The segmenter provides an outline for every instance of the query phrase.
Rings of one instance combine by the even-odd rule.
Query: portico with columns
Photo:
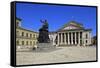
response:
[[[57,36],[58,34],[58,42],[57,40],[58,43],[56,44],[61,45],[80,45],[80,41],[82,45],[82,40],[81,42],[82,38],[82,32],[80,31],[75,31],[77,32],[71,31],[67,31],[69,32],[58,32]]]
[[[91,44],[91,29],[85,29],[82,24],[80,24],[74,21],[72,21],[66,24],[56,32],[55,31],[56,36],[55,34],[56,38],[53,39],[53,43],[55,43],[57,47],[58,46],[63,46],[61,45],[68,46],[86,46]]]

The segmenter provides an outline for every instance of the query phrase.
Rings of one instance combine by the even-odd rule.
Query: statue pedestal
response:
[[[37,48],[32,50],[34,51],[32,52],[42,52],[40,53],[44,52],[48,52],[46,53],[51,52],[57,50],[56,46],[52,46],[54,45],[51,43],[38,43],[37,46]]]
[[[55,45],[54,47],[52,43],[38,43],[37,46],[37,50],[38,48],[43,49],[48,49],[55,48]]]

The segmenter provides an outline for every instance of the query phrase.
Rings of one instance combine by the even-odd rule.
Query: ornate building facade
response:
[[[49,34],[49,38],[50,38],[52,44],[56,46],[87,46],[92,44],[91,39],[91,31],[93,30],[89,29],[85,29],[83,26],[83,24],[78,23],[74,21],[70,21],[70,22],[66,24],[58,30],[54,32],[50,32]],[[16,20],[16,44],[17,48],[22,48],[20,47],[29,48],[37,47],[37,44],[38,40],[37,42],[38,34],[38,33],[34,31],[29,30],[21,27],[21,22],[22,20],[18,18]]]
[[[21,27],[21,22],[22,20],[18,18],[16,18],[16,44],[17,48],[25,48],[36,47],[38,34],[39,33],[29,30],[26,29]]]
[[[55,32],[51,32],[50,35],[50,37],[53,43],[53,45],[60,46],[64,46],[62,45],[69,46],[84,46],[92,44],[91,43],[91,29],[85,29],[82,24],[78,23],[74,21],[70,21],[70,22],[66,24],[61,28]]]

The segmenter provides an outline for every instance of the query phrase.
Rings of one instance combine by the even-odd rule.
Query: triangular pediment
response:
[[[79,29],[79,27],[74,26],[70,25],[62,29],[64,30],[75,29]]]
[[[83,25],[74,21],[70,21],[70,22],[64,25],[63,26],[60,30],[65,30],[78,29],[83,29]]]

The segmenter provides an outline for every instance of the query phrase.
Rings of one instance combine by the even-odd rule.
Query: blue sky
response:
[[[92,29],[92,34],[93,36],[96,35],[96,8],[94,7],[87,7],[71,6],[67,6],[55,5],[37,4],[21,3],[16,3],[16,15],[17,17],[22,19],[22,27],[30,30],[37,31],[37,33],[39,29],[42,25],[43,24],[39,21],[42,19],[44,20],[45,19],[48,21],[49,25],[49,31],[55,31],[60,28],[65,24],[68,23],[68,22],[73,20],[79,23],[84,24],[82,25],[86,28]]]

